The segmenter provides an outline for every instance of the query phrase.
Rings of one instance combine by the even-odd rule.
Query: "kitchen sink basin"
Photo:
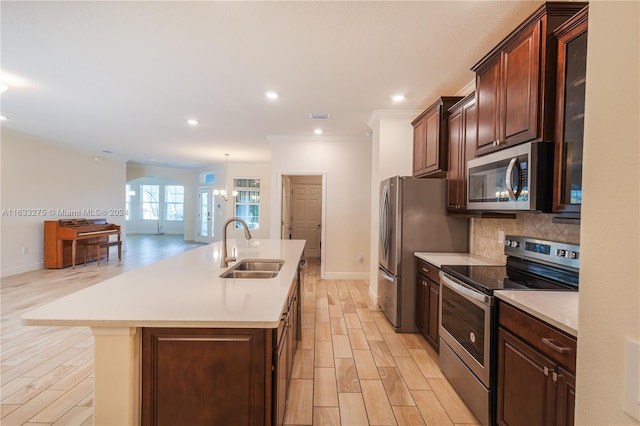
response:
[[[243,260],[233,267],[232,269],[238,270],[249,271],[271,271],[278,272],[282,267],[285,261],[279,260],[265,260],[262,259],[258,260]]]
[[[233,278],[256,279],[266,279],[273,278],[277,276],[284,263],[284,260],[249,259],[245,259],[220,275],[221,278]]]
[[[266,279],[273,278],[277,276],[278,272],[270,271],[257,271],[235,270],[230,270],[220,275],[221,278],[234,278],[257,279]]]

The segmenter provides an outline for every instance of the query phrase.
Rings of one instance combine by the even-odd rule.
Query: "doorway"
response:
[[[196,241],[202,243],[211,243],[213,240],[214,219],[213,210],[213,188],[205,188],[203,187],[198,189],[198,231],[196,237]]]
[[[321,258],[322,238],[322,176],[306,176],[282,175],[282,217],[281,238],[286,239],[305,239],[306,243],[303,255],[306,258]]]

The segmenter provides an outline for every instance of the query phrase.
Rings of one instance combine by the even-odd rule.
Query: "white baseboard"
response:
[[[321,279],[339,279],[362,280],[369,280],[370,276],[369,272],[360,272],[362,273],[354,272],[325,272]]]
[[[32,271],[40,270],[44,268],[44,262],[38,262],[36,263],[10,268],[4,269],[0,270],[0,277],[6,277]]]

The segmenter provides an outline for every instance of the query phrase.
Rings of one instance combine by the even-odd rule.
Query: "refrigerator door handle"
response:
[[[387,274],[381,269],[379,271],[382,277],[386,280],[392,282],[394,282],[395,278]]]
[[[390,236],[389,221],[390,210],[389,201],[389,189],[385,185],[383,192],[381,201],[380,216],[380,242],[385,262],[388,258],[389,252],[389,240]]]

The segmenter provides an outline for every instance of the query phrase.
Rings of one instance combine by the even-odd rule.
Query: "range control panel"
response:
[[[524,237],[507,235],[504,241],[504,254],[526,259],[533,259],[547,263],[569,267],[570,268],[579,269],[580,257],[580,249],[578,245],[573,245],[559,242],[547,241]]]

